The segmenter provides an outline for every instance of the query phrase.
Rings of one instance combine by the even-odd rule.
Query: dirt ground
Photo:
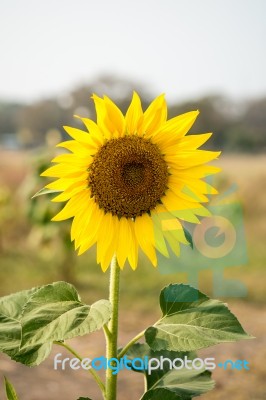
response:
[[[224,399],[235,400],[266,400],[266,370],[265,366],[266,352],[266,337],[265,332],[266,306],[256,306],[243,302],[229,303],[230,309],[236,314],[246,331],[254,335],[257,339],[219,345],[200,351],[200,357],[215,357],[216,363],[223,362],[228,359],[235,360],[239,359],[248,361],[250,370],[225,370],[217,368],[212,375],[216,382],[216,388],[211,392],[201,396],[201,400],[220,400]],[[52,354],[44,363],[37,367],[29,368],[11,361],[4,355],[0,355],[0,367],[1,375],[6,375],[14,385],[21,400],[76,400],[80,396],[89,396],[94,400],[100,400],[101,396],[96,385],[87,372],[79,370],[74,371],[69,368],[55,371],[53,367],[53,359],[56,353],[62,353],[64,358],[70,355],[60,347],[54,346]],[[154,321],[153,313],[145,314],[135,312],[126,317],[121,311],[120,344],[124,344],[136,333]],[[143,391],[142,375],[129,371],[119,373],[119,391],[118,400],[132,400],[139,399]],[[68,342],[82,355],[91,358],[104,355],[104,340],[102,332],[98,333]],[[2,386],[0,392],[0,399],[5,398]]]

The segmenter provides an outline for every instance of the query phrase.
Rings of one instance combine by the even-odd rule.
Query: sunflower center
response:
[[[126,136],[126,137],[109,140],[106,144],[101,147],[95,156],[89,170],[88,183],[91,190],[91,195],[103,210],[119,217],[134,218],[145,213],[149,213],[159,203],[167,188],[168,176],[168,172],[167,165],[157,145],[153,144],[149,140],[136,136]]]
[[[128,163],[123,167],[122,176],[126,184],[131,185],[136,185],[140,184],[143,180],[144,176],[144,165],[140,163]]]

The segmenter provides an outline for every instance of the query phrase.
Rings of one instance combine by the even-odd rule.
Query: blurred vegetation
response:
[[[46,132],[55,131],[62,132],[62,125],[75,125],[79,126],[80,122],[73,120],[73,115],[77,114],[84,117],[94,117],[93,101],[89,101],[89,96],[93,93],[100,95],[107,94],[115,101],[124,112],[127,108],[134,90],[139,92],[143,100],[144,110],[156,94],[152,93],[143,85],[110,76],[103,76],[97,80],[79,87],[67,93],[28,104],[8,103],[0,100],[0,143],[7,143],[13,137],[13,145],[22,148],[30,148],[44,144]],[[198,108],[201,114],[193,128],[193,133],[206,132],[216,132],[209,144],[210,148],[220,149],[229,152],[262,152],[266,150],[266,98],[249,100],[237,103],[221,95],[213,95],[200,98],[195,101],[188,101],[181,103],[169,103],[169,117]]]

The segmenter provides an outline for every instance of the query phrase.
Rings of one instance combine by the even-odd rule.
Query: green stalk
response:
[[[144,336],[145,331],[142,331],[131,340],[124,347],[118,355],[118,358],[119,360],[125,355],[132,345],[134,345],[140,338]]]
[[[101,390],[101,391],[104,397],[105,395],[105,386],[98,374],[95,372],[93,368],[91,368],[87,371],[91,374]],[[61,346],[68,350],[68,351],[81,361],[82,361],[83,358],[70,346],[63,342],[60,342],[56,341],[53,343]]]
[[[111,263],[109,296],[109,300],[112,306],[112,311],[111,318],[108,325],[108,330],[109,334],[106,334],[106,356],[107,360],[113,358],[117,358],[117,350],[118,328],[119,297],[120,269],[117,262],[116,256],[114,255]],[[112,373],[113,371],[109,368],[107,368],[106,373],[106,400],[116,400],[117,386],[117,376]]]

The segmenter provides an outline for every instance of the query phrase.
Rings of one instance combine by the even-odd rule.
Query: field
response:
[[[47,200],[32,203],[31,194],[42,185],[36,174],[37,167],[41,161],[34,153],[28,153],[0,151],[0,295],[4,295],[20,290],[63,279],[73,282],[81,294],[83,300],[89,303],[107,296],[108,274],[103,274],[95,262],[95,252],[91,251],[78,258],[69,246],[67,235],[68,227],[59,224],[47,223]],[[224,279],[240,281],[247,289],[247,294],[242,298],[227,297],[223,298],[239,319],[245,329],[257,338],[255,340],[217,346],[200,352],[201,356],[214,357],[218,360],[235,359],[247,360],[250,364],[250,371],[215,370],[214,375],[216,382],[216,389],[200,398],[205,399],[262,400],[266,398],[266,370],[264,364],[266,353],[266,251],[265,243],[266,233],[266,156],[225,155],[217,163],[224,171],[215,179],[221,195],[227,192],[226,198],[228,202],[238,202],[243,210],[244,230],[247,247],[248,260],[243,265],[229,266],[224,270]],[[97,389],[85,372],[67,370],[63,371],[53,371],[53,355],[63,350],[56,348],[53,353],[41,366],[31,369],[10,361],[7,356],[0,355],[0,367],[1,375],[6,375],[15,386],[21,400],[34,400],[55,399],[74,400],[77,393],[81,396],[90,393],[94,400],[99,400]],[[127,266],[122,274],[120,344],[123,344],[135,334],[159,317],[158,296],[161,288],[171,282],[188,282],[188,275],[184,272],[180,273],[162,274],[150,266],[142,256],[139,269],[133,273]],[[130,372],[119,374],[120,400],[126,397],[131,400],[139,398],[142,392],[141,375]],[[72,340],[81,353],[91,358],[103,354],[103,334],[97,333],[78,341]],[[199,273],[199,288],[211,296],[213,295],[213,271],[206,270]],[[0,387],[0,398],[4,398],[3,388]]]

